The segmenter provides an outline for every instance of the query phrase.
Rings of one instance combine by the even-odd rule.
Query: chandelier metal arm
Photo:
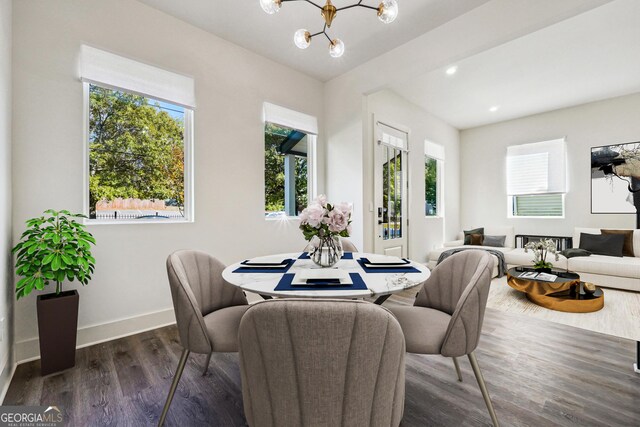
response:
[[[324,34],[325,36],[329,41],[330,42],[332,42],[332,40],[326,31],[327,25],[325,24],[322,31],[316,32],[318,33],[310,34],[309,37],[310,39],[314,37],[319,35]]]
[[[375,7],[367,5],[362,4],[362,2],[365,0],[360,0],[359,2],[351,5],[342,7],[343,8],[338,8],[337,11],[345,10],[348,9],[356,7],[361,7],[370,9],[378,11],[378,7]]]
[[[310,0],[280,0],[283,2],[301,1],[304,1],[316,7],[317,8],[322,10],[322,6],[319,5]]]

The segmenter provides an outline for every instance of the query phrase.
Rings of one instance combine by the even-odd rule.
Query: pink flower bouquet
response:
[[[326,196],[320,195],[303,210],[300,215],[300,227],[306,240],[310,241],[315,236],[320,238],[335,237],[349,237],[351,229],[351,218],[352,208],[351,204],[343,202],[332,205],[327,202]]]

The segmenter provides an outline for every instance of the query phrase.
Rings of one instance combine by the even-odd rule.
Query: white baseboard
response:
[[[640,368],[637,363],[634,363],[634,370],[635,372],[640,374]]]
[[[77,335],[77,344],[76,348],[81,348],[155,329],[173,324],[175,324],[175,317],[173,308],[166,309],[141,315],[105,323],[88,326],[79,329]],[[15,343],[15,359],[17,364],[39,359],[39,340],[37,336],[26,340],[20,341]]]
[[[8,363],[10,358],[6,357],[8,358],[4,361],[2,370],[0,372],[0,384],[3,384],[2,388],[0,391],[0,404],[3,403],[7,392],[16,369],[17,365],[16,363]]]

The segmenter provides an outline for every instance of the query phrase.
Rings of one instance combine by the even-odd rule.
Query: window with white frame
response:
[[[564,139],[557,139],[548,141],[511,146],[507,147],[507,191],[510,217],[564,217],[564,197],[567,191],[566,143]]]
[[[85,209],[90,221],[103,222],[159,222],[192,220],[192,189],[191,158],[193,143],[193,112],[195,105],[193,79],[87,46],[81,46],[81,78],[84,84],[87,146],[85,183],[86,187]]]
[[[444,152],[444,147],[429,141],[425,141],[425,216],[444,216],[443,193]]]
[[[311,116],[271,104],[265,102],[264,107],[265,169],[265,217],[269,219],[276,218],[293,217],[299,215],[313,197],[315,193],[315,146],[317,131],[317,121],[315,117]]]

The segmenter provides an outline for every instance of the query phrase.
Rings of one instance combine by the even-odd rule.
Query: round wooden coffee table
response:
[[[529,277],[521,277],[526,273],[536,273],[535,268],[521,266],[509,269],[507,273],[507,282],[512,288],[525,293],[528,299],[539,306],[558,311],[578,313],[596,312],[604,307],[604,293],[600,288],[596,288],[594,293],[587,292],[584,287],[584,283],[580,281],[579,275],[573,272],[552,269],[550,273],[558,277],[553,281],[544,281]]]

